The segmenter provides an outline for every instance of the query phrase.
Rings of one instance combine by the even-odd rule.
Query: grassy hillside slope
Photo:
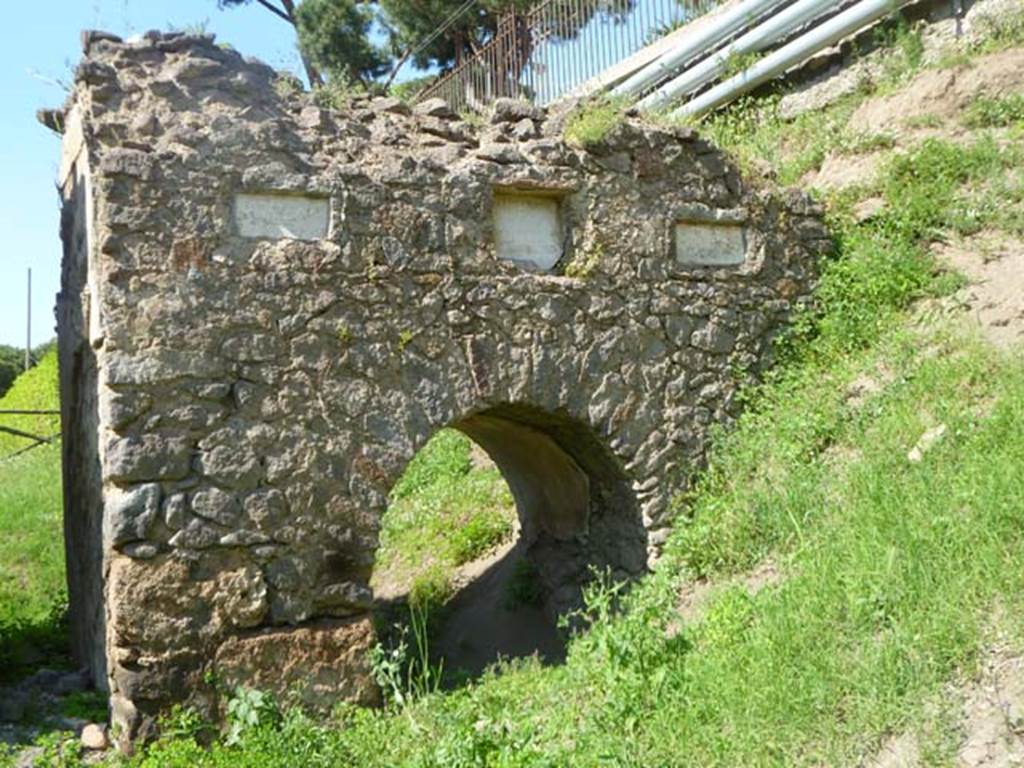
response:
[[[51,349],[35,366],[19,376],[11,387],[0,399],[0,410],[58,410],[59,404],[56,349]],[[58,436],[60,429],[59,415],[12,415],[0,414],[0,425],[43,437]],[[32,441],[23,437],[0,432],[0,458],[31,445]]]
[[[970,729],[963,710],[991,651],[1024,657],[1024,349],[996,350],[965,319],[958,290],[965,281],[934,258],[939,244],[993,231],[1014,239],[1024,234],[1024,117],[1015,94],[983,97],[948,132],[931,125],[927,134],[881,136],[846,129],[861,103],[905,88],[923,66],[910,32],[895,35],[884,81],[789,123],[780,120],[774,98],[742,104],[703,126],[752,170],[769,166],[787,182],[818,174],[829,157],[873,155],[878,173],[826,195],[837,252],[824,266],[817,306],[799,318],[768,381],[745,393],[745,413],[732,429],[717,436],[708,469],[691,493],[676,500],[676,528],[657,571],[630,591],[598,578],[586,599],[589,629],[572,640],[566,664],[548,668],[529,660],[497,666],[481,679],[444,694],[411,687],[380,711],[339,706],[328,721],[315,721],[287,705],[254,704],[252,694],[237,695],[226,739],[188,710],[168,714],[164,737],[123,764],[151,768],[198,766],[494,766],[882,766],[879,757],[894,740],[915,744],[913,765],[955,766]],[[936,67],[962,67],[997,50],[1024,46],[1024,22],[997,32],[985,45],[937,61]],[[463,448],[440,439],[439,454],[421,465],[445,467],[445,494],[456,491],[467,464]],[[429,526],[430,505],[413,505],[390,539],[398,551],[405,531]],[[437,488],[433,475],[413,486]],[[694,584],[704,597],[693,604]]]

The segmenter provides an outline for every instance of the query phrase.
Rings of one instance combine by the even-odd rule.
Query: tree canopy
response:
[[[361,0],[250,0],[217,0],[219,7],[224,8],[253,4],[259,5],[295,27],[300,53],[311,84],[316,85],[323,83],[321,73],[347,83],[368,83],[409,58],[420,69],[432,67],[447,68],[464,56],[470,55],[494,35],[501,14],[518,7],[527,8],[530,0]]]

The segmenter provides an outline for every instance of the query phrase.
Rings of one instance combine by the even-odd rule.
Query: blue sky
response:
[[[0,48],[0,229],[0,344],[25,345],[26,269],[33,269],[33,345],[55,336],[53,308],[59,285],[60,254],[58,197],[55,188],[60,140],[35,121],[37,108],[61,106],[66,96],[59,83],[69,81],[80,54],[79,30],[97,27],[126,37],[152,29],[181,28],[199,24],[246,55],[254,55],[277,68],[300,72],[292,28],[256,5],[220,12],[214,0],[40,0],[5,4],[5,37]]]

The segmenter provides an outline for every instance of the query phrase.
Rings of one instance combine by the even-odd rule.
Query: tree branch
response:
[[[413,48],[410,45],[405,51],[397,63],[392,70],[384,86],[386,92],[389,88],[400,70],[409,58],[411,56]]]
[[[299,43],[298,48],[301,60],[307,75],[311,88],[324,85],[324,80],[318,68],[313,63],[302,48],[301,43]],[[295,5],[293,0],[279,0],[285,11],[278,11],[278,15],[283,15],[295,27],[297,34],[299,32],[297,20],[295,14]],[[265,0],[259,0],[257,1],[265,4]]]
[[[267,0],[256,0],[256,2],[277,16],[290,24],[294,25],[294,20],[284,11],[277,7]]]

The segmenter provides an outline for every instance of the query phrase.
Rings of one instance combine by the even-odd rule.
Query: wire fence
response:
[[[0,434],[10,435],[23,441],[28,441],[27,445],[23,444],[15,450],[0,456],[0,461],[11,459],[37,447],[51,443],[60,436],[59,432],[46,435],[41,435],[22,429],[0,424]],[[12,409],[0,409],[0,419],[11,416],[20,417],[28,416],[39,417],[51,417],[60,415],[60,410]]]
[[[418,94],[417,101],[440,96],[456,111],[482,111],[498,97],[524,98],[538,105],[546,105],[560,98],[674,29],[722,4],[723,0],[544,0],[526,13],[512,11],[502,16],[493,37],[471,57],[440,77]]]

